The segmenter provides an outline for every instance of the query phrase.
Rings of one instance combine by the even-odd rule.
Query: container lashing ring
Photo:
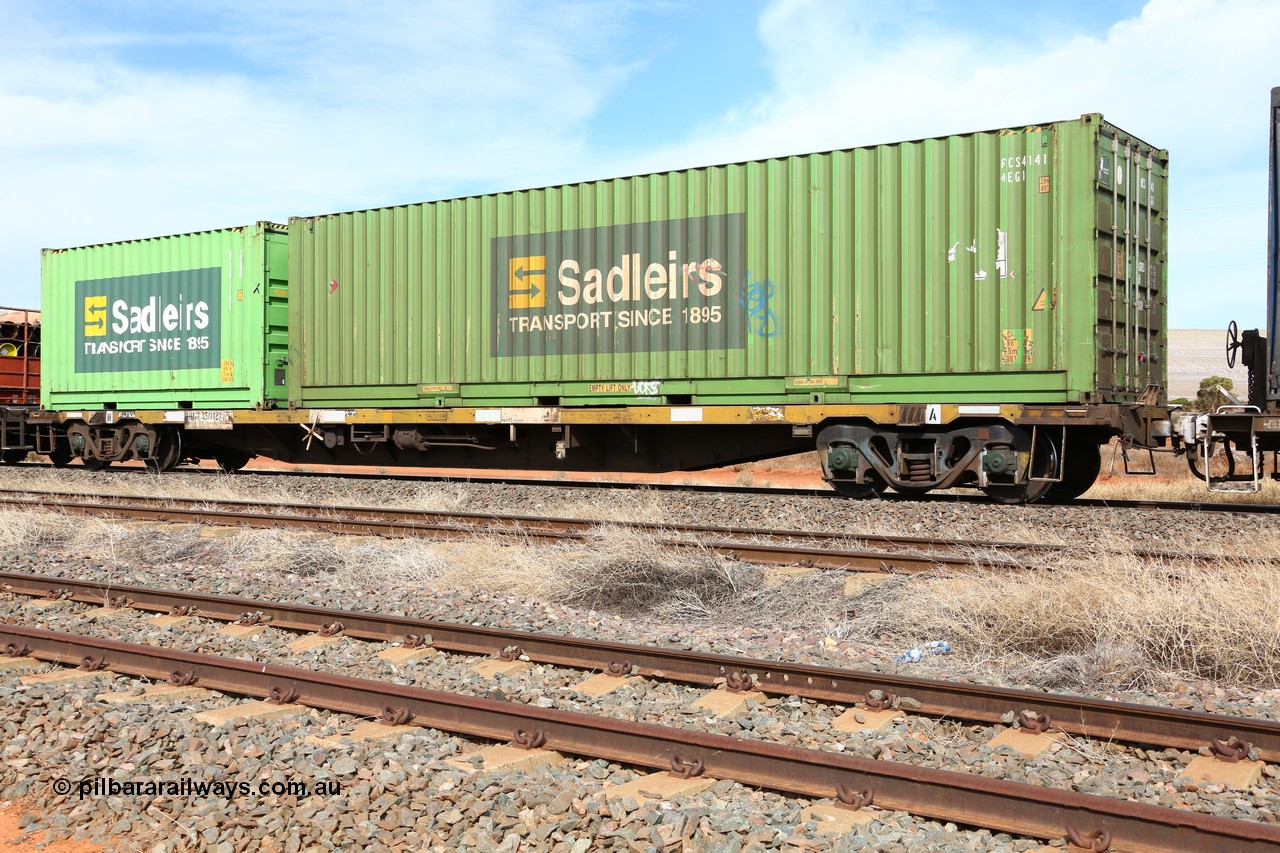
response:
[[[521,647],[513,645],[505,647],[499,651],[498,658],[503,661],[512,662],[519,660],[525,653]]]
[[[411,633],[405,635],[401,644],[403,648],[410,649],[416,649],[424,646],[427,641],[427,637],[422,634]]]
[[[171,685],[182,687],[194,686],[199,680],[194,672],[185,672],[174,670],[169,675],[168,680]]]
[[[341,634],[345,629],[344,625],[339,621],[333,621],[320,626],[317,632],[321,637],[332,637]]]
[[[299,694],[297,690],[293,688],[283,688],[276,686],[270,688],[266,701],[271,704],[280,705],[292,704],[299,698]]]
[[[836,790],[836,797],[839,802],[855,808],[863,808],[872,804],[874,796],[872,788],[866,787],[856,791],[852,788],[842,784],[838,784]]]
[[[79,666],[80,669],[89,672],[95,672],[105,670],[106,664],[103,658],[95,657],[91,655],[86,655],[82,660]]]
[[[1247,757],[1251,748],[1251,744],[1232,735],[1227,741],[1212,739],[1210,743],[1210,748],[1215,759],[1229,763],[1236,763]]]
[[[868,692],[864,702],[865,707],[870,710],[886,710],[891,708],[897,697],[892,694],[879,690],[872,690]]]
[[[1023,710],[1018,717],[1018,723],[1021,730],[1033,734],[1041,734],[1049,731],[1052,725],[1052,720],[1048,715],[1028,710]]]
[[[387,705],[383,707],[378,719],[379,723],[390,726],[400,726],[407,725],[415,716],[409,708],[405,707],[394,707]]]
[[[631,675],[632,671],[632,665],[629,661],[623,660],[609,662],[606,671],[609,675],[617,677],[626,677]]]
[[[529,750],[541,748],[546,742],[546,738],[545,733],[541,730],[535,730],[531,732],[517,728],[513,735],[512,744],[520,749]]]
[[[755,685],[754,677],[745,671],[734,671],[727,675],[725,681],[725,686],[729,691],[738,692],[743,692],[751,690]]]
[[[704,764],[702,759],[698,758],[691,762],[682,759],[676,755],[672,755],[670,761],[670,772],[678,778],[687,779],[701,776],[704,770]]]
[[[1112,839],[1110,831],[1104,828],[1087,837],[1080,834],[1073,825],[1067,825],[1067,840],[1072,847],[1090,851],[1094,853],[1103,853],[1110,848]]]
[[[236,624],[244,626],[255,626],[265,624],[268,620],[265,614],[260,611],[248,611],[241,614],[236,621]]]
[[[31,647],[27,644],[19,644],[15,642],[9,642],[4,648],[4,655],[10,657],[25,657],[30,653]]]
[[[176,617],[195,616],[198,612],[198,608],[193,605],[173,605],[169,611],[169,616]]]

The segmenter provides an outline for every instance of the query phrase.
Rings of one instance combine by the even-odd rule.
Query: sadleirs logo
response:
[[[491,277],[494,330],[490,353],[495,357],[590,353],[737,349],[745,346],[745,309],[731,285],[746,274],[746,217],[742,212],[493,238],[491,242]]]
[[[107,297],[102,295],[84,297],[84,328],[83,333],[85,337],[94,337],[106,335],[106,311]]]
[[[222,270],[217,267],[77,281],[76,298],[83,308],[83,324],[78,327],[75,356],[76,372],[90,372],[219,368],[220,362],[220,300]]]

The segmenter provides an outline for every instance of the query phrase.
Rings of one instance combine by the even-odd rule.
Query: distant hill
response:
[[[1207,330],[1197,329],[1170,329],[1169,334],[1169,349],[1168,356],[1169,378],[1168,399],[1181,397],[1194,398],[1201,380],[1212,375],[1224,376],[1234,380],[1233,392],[1242,398],[1247,392],[1247,373],[1238,360],[1235,370],[1228,370],[1225,351],[1226,329]]]

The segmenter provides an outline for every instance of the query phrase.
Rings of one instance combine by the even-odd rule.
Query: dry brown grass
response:
[[[845,638],[876,638],[907,646],[943,638],[968,657],[970,667],[1048,687],[1147,688],[1177,679],[1198,678],[1257,687],[1280,687],[1280,577],[1273,564],[1251,558],[1213,568],[1153,567],[1130,556],[1109,556],[1045,571],[1019,572],[982,571],[930,577],[899,577],[866,590],[854,602],[857,614],[840,628]]]

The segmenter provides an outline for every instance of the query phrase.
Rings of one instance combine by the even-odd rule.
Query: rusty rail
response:
[[[33,597],[50,595],[84,603],[125,605],[150,612],[183,612],[223,621],[235,621],[250,612],[272,627],[303,632],[333,631],[335,625],[347,637],[375,641],[423,643],[444,651],[491,656],[515,647],[534,662],[592,670],[649,676],[706,686],[731,680],[750,689],[851,706],[865,704],[872,691],[880,691],[889,701],[914,714],[992,725],[1027,709],[1046,717],[1052,729],[1099,739],[1192,750],[1235,738],[1257,748],[1260,758],[1280,761],[1280,722],[1078,697],[846,669],[509,630],[198,593],[92,583],[73,579],[0,572],[0,590]]]
[[[471,472],[426,467],[412,474],[376,473],[352,470],[339,470],[336,465],[332,471],[304,469],[287,470],[251,469],[239,473],[238,477],[289,478],[329,478],[447,484],[474,483],[589,490],[641,490],[815,498],[825,500],[847,500],[828,487],[731,486],[702,483],[630,482],[594,480],[552,479],[533,472],[526,476],[477,475]],[[1280,514],[1280,504],[1250,504],[1225,501],[1167,501],[1077,498],[1061,503],[1042,501],[1027,506],[1051,512],[1058,506],[1068,506],[1113,509],[1146,509],[1219,513],[1262,514]],[[916,496],[899,495],[889,491],[877,498],[884,503],[909,502],[976,504],[998,508],[990,499],[979,495],[946,491]],[[167,476],[217,476],[220,472],[207,468],[184,467],[171,471]],[[148,471],[143,466],[126,463],[112,469],[113,473],[140,474]],[[20,467],[53,468],[49,463],[26,463]]]
[[[539,538],[548,533],[558,542],[569,536],[586,536],[604,524],[659,536],[722,537],[709,545],[717,550],[742,549],[736,556],[758,562],[777,563],[793,562],[792,555],[820,567],[865,570],[921,571],[934,568],[976,565],[1012,567],[1011,561],[1058,555],[1095,555],[1098,550],[1074,545],[1036,544],[777,529],[746,530],[723,526],[641,522],[607,522],[591,519],[348,506],[284,505],[242,500],[98,495],[90,493],[54,493],[15,489],[0,489],[0,505],[31,504],[47,506],[94,505],[210,511],[217,507],[233,508],[237,514],[280,518],[279,510],[287,510],[286,518],[336,516],[340,522],[395,526],[413,530],[432,531],[441,538],[472,535],[477,531]],[[1129,553],[1145,561],[1168,564],[1205,563],[1233,559],[1225,556],[1136,548]],[[850,540],[872,548],[900,549],[893,552],[840,550]],[[665,547],[682,547],[684,543],[664,539]],[[737,543],[737,539],[749,539],[751,543]],[[388,535],[380,530],[372,530],[376,535]],[[906,548],[919,554],[901,553]]]
[[[524,527],[520,517],[473,514],[471,523],[430,519],[430,515],[449,517],[445,514],[342,507],[288,506],[289,512],[267,511],[282,509],[278,505],[214,500],[75,495],[74,499],[55,494],[21,491],[21,497],[0,495],[0,505],[23,509],[42,507],[70,514],[176,523],[194,523],[261,528],[284,528],[334,534],[446,540],[470,539],[480,532],[512,536],[522,540],[553,544],[576,542],[589,546],[594,540],[588,530],[604,525],[629,526],[598,521],[574,523],[584,525],[584,530],[558,529],[535,517]],[[776,565],[804,565],[833,570],[912,573],[947,568],[975,568],[1021,569],[1018,562],[966,556],[896,553],[828,548],[817,545],[691,540],[657,536],[654,544],[667,549],[719,554],[748,562]],[[234,506],[239,504],[253,509],[217,510],[216,506]],[[757,531],[733,531],[743,537],[758,537]],[[645,528],[659,534],[665,529],[660,525],[650,525]],[[347,511],[352,510],[352,518],[339,517]]]
[[[389,715],[448,732],[490,739],[543,741],[544,747],[576,755],[653,768],[699,767],[708,776],[808,797],[833,797],[843,791],[868,791],[873,804],[930,818],[1045,839],[1104,839],[1119,849],[1138,851],[1271,851],[1280,843],[1280,827],[976,776],[560,710],[553,710],[323,673],[0,624],[0,641],[7,653],[155,679],[178,678],[205,688],[257,697],[290,697],[298,704],[366,717]]]

